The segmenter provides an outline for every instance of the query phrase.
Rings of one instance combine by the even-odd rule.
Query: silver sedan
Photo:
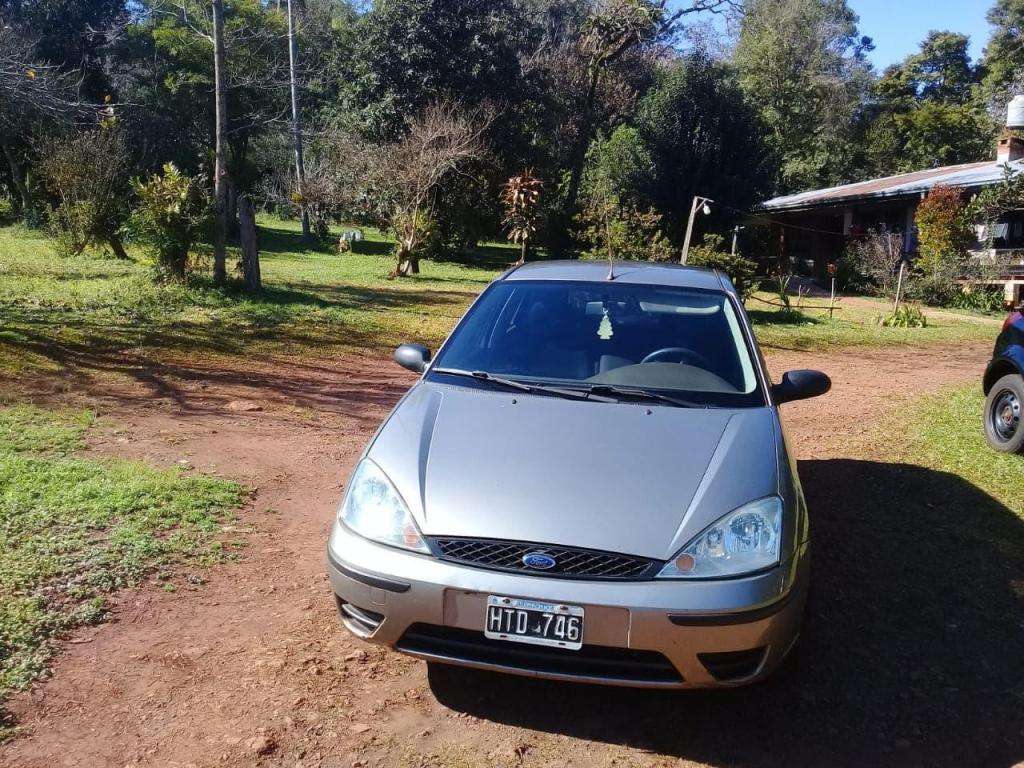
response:
[[[718,272],[669,265],[584,262],[539,262],[510,270],[484,290],[434,358],[422,345],[402,345],[395,360],[422,376],[378,430],[353,472],[330,534],[327,566],[343,625],[355,635],[422,659],[545,678],[656,688],[735,686],[760,679],[777,667],[798,638],[808,582],[809,515],[777,411],[782,402],[823,394],[831,386],[827,375],[797,370],[771,384],[740,299],[728,279]]]

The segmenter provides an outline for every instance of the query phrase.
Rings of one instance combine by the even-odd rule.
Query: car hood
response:
[[[600,549],[666,560],[717,518],[750,501],[779,492],[775,413],[769,408],[699,409],[650,404],[586,402],[543,396],[446,385],[422,381],[403,400],[376,436],[367,454],[392,479],[424,534],[516,540]]]

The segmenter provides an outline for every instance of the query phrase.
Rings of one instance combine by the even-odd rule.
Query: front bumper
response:
[[[791,560],[770,571],[748,577],[718,581],[593,581],[557,579],[492,571],[463,566],[369,542],[335,524],[328,548],[328,570],[345,626],[357,636],[424,659],[538,677],[641,687],[674,688],[726,687],[750,683],[767,676],[781,662],[798,637],[808,583],[809,557],[806,543]],[[553,648],[539,655],[521,644],[484,640],[483,632],[488,594],[584,606],[584,653]],[[658,658],[666,669],[656,670]]]

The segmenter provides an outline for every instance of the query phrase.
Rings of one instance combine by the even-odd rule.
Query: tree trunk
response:
[[[241,261],[242,272],[245,285],[245,290],[249,293],[257,293],[262,289],[259,255],[258,237],[254,211],[247,195],[241,195],[238,199],[238,207],[242,256]]]
[[[1,145],[9,166],[12,178],[20,199],[21,207],[20,215],[24,219],[28,217],[34,207],[34,201],[28,185],[24,169],[16,157],[12,147],[4,140]]]
[[[216,138],[215,143],[215,202],[216,212],[214,243],[214,284],[222,287],[227,280],[226,263],[226,254],[228,223],[228,210],[227,199],[228,191],[226,139],[227,131],[226,57],[224,43],[224,19],[223,0],[212,0],[215,71]]]
[[[561,212],[561,221],[557,222],[551,244],[555,257],[563,256],[569,245],[569,230],[576,215],[578,199],[587,152],[593,133],[593,107],[602,70],[598,66],[591,74],[583,111],[583,119],[579,138],[570,157],[570,175],[566,193]]]
[[[293,0],[288,0],[288,28],[292,125],[295,158],[296,180],[296,187],[300,200],[300,210],[303,241],[308,242],[312,241],[309,212],[304,198],[305,182],[305,176],[303,142],[296,70],[298,57],[298,48],[294,27]]]
[[[227,236],[228,240],[232,240],[239,235],[239,196],[235,185],[229,175],[227,183],[228,190],[227,193]]]
[[[412,247],[403,242],[400,242],[397,258],[398,262],[396,267],[389,277],[408,277],[419,273],[419,257],[415,255]]]
[[[108,236],[107,241],[113,252],[117,258],[125,260],[131,260],[125,249],[122,241],[117,232]]]

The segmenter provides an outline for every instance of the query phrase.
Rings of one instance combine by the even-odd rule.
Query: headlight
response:
[[[358,535],[380,543],[424,553],[430,553],[405,503],[383,471],[372,461],[364,459],[353,474],[345,500],[338,514],[339,520]]]
[[[706,529],[693,540],[658,573],[659,578],[715,578],[739,576],[779,564],[783,505],[780,497],[769,497],[748,504],[728,514]]]

